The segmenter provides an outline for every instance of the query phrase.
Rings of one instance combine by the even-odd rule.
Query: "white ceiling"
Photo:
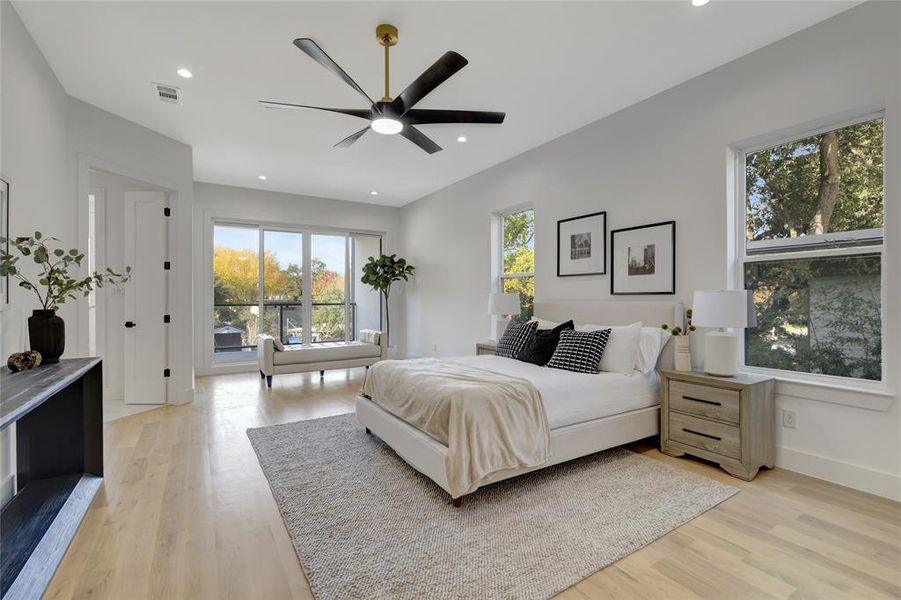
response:
[[[14,6],[69,94],[192,146],[196,180],[325,197],[400,206],[836,14],[855,3],[842,1],[754,2],[715,0],[703,8],[693,8],[687,0],[667,2],[428,2],[410,3],[388,2],[16,2]],[[392,96],[396,94],[443,53],[452,48],[468,58],[470,64],[420,103],[419,108],[503,110],[508,114],[504,125],[425,125],[420,128],[445,149],[431,157],[401,137],[369,133],[348,150],[331,146],[366,124],[353,117],[316,111],[263,109],[256,100],[264,99],[333,107],[365,108],[363,100],[350,88],[291,45],[296,37],[311,37],[376,100],[382,95],[383,56],[373,30],[382,21],[397,25],[401,42],[391,53]],[[170,83],[183,89],[182,105],[165,104],[156,99],[150,82]],[[183,80],[174,73],[182,65],[193,71],[194,79]],[[460,133],[469,137],[466,144],[455,142]]]

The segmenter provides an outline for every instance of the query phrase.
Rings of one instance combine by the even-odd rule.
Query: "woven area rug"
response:
[[[623,449],[614,449],[489,486],[465,497],[461,508],[452,508],[448,494],[409,466],[375,436],[367,435],[353,414],[247,430],[314,593],[320,600],[354,598],[381,599],[484,599],[493,598],[546,599],[669,532],[735,494],[738,489]]]

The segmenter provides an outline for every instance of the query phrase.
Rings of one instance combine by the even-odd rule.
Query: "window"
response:
[[[883,178],[883,118],[872,118],[814,132],[805,137],[739,153],[739,193],[742,206],[739,239],[740,274],[745,288],[753,291],[758,326],[746,330],[744,349],[747,366],[879,381],[882,377]]]
[[[533,316],[534,294],[534,209],[527,209],[501,215],[501,240],[502,246],[500,254],[502,263],[500,271],[500,290],[509,293],[518,293],[520,297],[521,313],[515,320],[528,321]]]
[[[371,234],[314,232],[306,230],[272,229],[259,225],[213,223],[213,309],[212,318],[213,352],[215,363],[254,360],[258,333],[272,335],[286,344],[297,344],[355,340],[361,328],[381,329],[381,295],[360,281],[362,266],[369,257],[381,254],[381,236]],[[305,281],[304,273],[310,273],[309,281]],[[305,298],[310,298],[309,307],[305,306]],[[347,278],[348,272],[354,275],[352,281]]]

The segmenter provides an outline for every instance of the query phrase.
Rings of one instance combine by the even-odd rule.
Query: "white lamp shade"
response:
[[[489,297],[489,314],[494,315],[519,315],[521,312],[519,293],[492,293]]]
[[[714,291],[696,291],[693,298],[692,315],[692,325],[704,327],[739,328],[752,327],[756,325],[756,317],[750,291],[746,290],[716,290]]]

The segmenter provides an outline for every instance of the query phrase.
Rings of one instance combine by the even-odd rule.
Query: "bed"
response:
[[[470,485],[462,494],[459,484],[448,476],[449,447],[438,439],[386,410],[376,402],[360,394],[356,401],[357,418],[367,431],[378,436],[411,466],[431,479],[451,496],[454,506],[460,506],[463,493],[470,493],[479,487],[658,434],[659,430],[659,396],[656,370],[647,375],[637,371],[630,376],[615,373],[585,374],[546,368],[512,359],[488,355],[452,358],[455,368],[480,370],[531,382],[540,394],[549,433],[548,452],[537,465],[497,470],[479,478],[475,486]],[[641,320],[646,325],[681,322],[682,304],[655,302],[537,302],[534,315],[546,320],[560,322],[572,319],[577,323],[601,323],[607,325],[627,325]],[[672,365],[672,343],[665,347],[658,360],[657,368],[667,368]]]

